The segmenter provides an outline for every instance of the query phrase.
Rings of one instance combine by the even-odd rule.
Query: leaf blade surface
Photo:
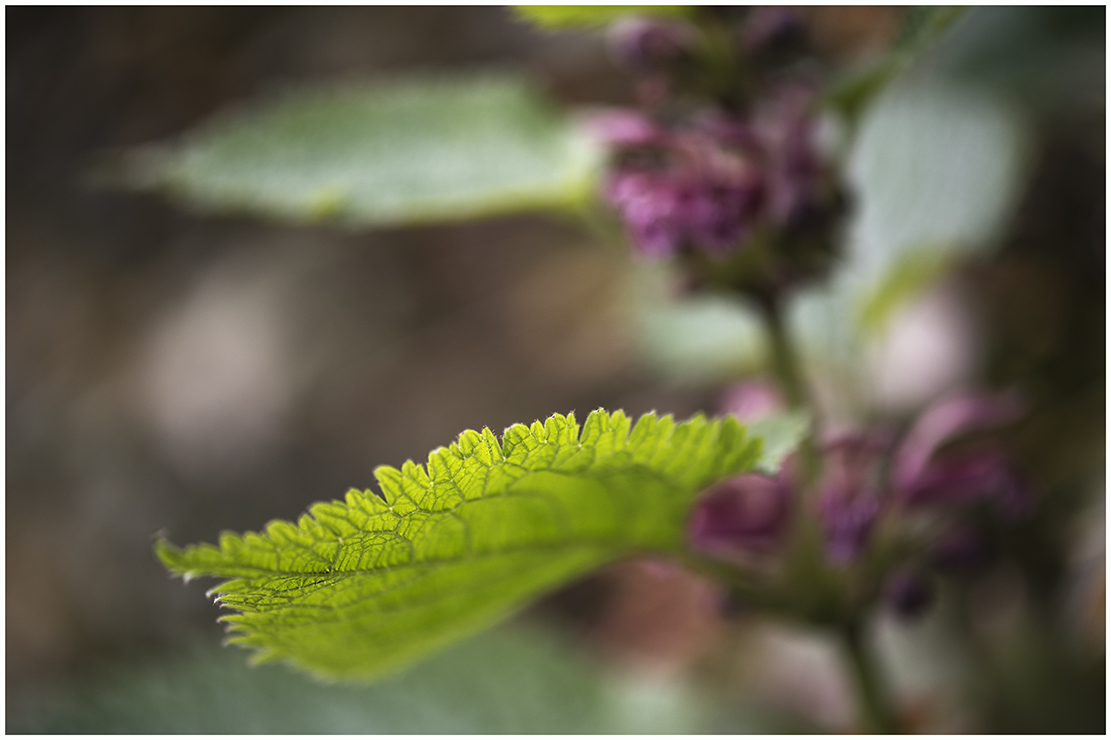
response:
[[[287,223],[333,222],[357,228],[441,222],[523,211],[570,209],[590,195],[600,154],[591,141],[544,99],[525,78],[509,74],[397,78],[389,83],[294,89],[223,113],[175,143],[153,145],[124,156],[123,179],[134,188],[159,190],[204,210],[248,213]]]
[[[350,491],[343,502],[317,503],[296,523],[273,521],[260,533],[222,534],[219,546],[203,544],[181,549],[160,540],[155,552],[170,571],[183,577],[215,576],[227,579],[213,590],[222,604],[238,612],[226,617],[234,642],[257,650],[256,660],[284,659],[326,678],[366,678],[389,670],[491,624],[537,596],[610,561],[640,553],[680,553],[683,549],[687,514],[698,493],[723,478],[768,464],[761,438],[749,434],[733,417],[709,421],[699,416],[682,423],[648,413],[633,426],[624,413],[597,410],[580,427],[572,414],[508,428],[500,440],[488,430],[464,432],[455,444],[432,451],[427,464],[377,468],[381,497],[370,491]]]

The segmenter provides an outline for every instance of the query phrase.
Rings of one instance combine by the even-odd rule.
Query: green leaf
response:
[[[855,122],[869,103],[895,78],[907,71],[921,56],[943,37],[956,22],[964,15],[967,8],[960,6],[914,6],[907,9],[899,36],[888,53],[858,69],[854,70],[834,86],[826,98],[827,104],[839,111],[851,122]]]
[[[572,414],[508,428],[500,440],[489,430],[464,432],[452,446],[432,451],[425,467],[408,461],[400,470],[384,466],[375,470],[382,495],[352,489],[343,502],[317,503],[296,523],[273,521],[260,533],[223,533],[218,547],[204,543],[181,550],[159,540],[156,554],[174,574],[186,577],[216,576],[228,579],[214,589],[222,604],[241,612],[224,618],[235,636],[229,641],[256,649],[256,660],[285,659],[326,678],[360,678],[386,671],[496,622],[531,599],[609,561],[639,553],[683,553],[687,513],[697,494],[713,483],[763,463],[762,442],[731,417],[712,421],[699,416],[678,424],[669,416],[643,415],[633,428],[624,413],[596,410],[580,429]]]
[[[796,411],[765,417],[748,424],[748,432],[753,435],[762,439],[762,455],[756,466],[757,470],[772,475],[777,473],[783,461],[801,442],[805,437],[810,425],[810,417],[802,412]]]
[[[542,28],[551,29],[580,28],[594,28],[606,26],[622,17],[632,15],[680,18],[690,16],[693,10],[692,6],[651,5],[603,6],[589,6],[557,5],[555,6],[514,6],[516,14]]]
[[[868,336],[881,335],[895,311],[921,294],[938,280],[952,264],[956,249],[942,245],[927,245],[894,258],[886,273],[881,276],[872,292],[864,296],[859,305],[857,320],[861,334]]]
[[[220,116],[176,143],[147,147],[124,156],[122,178],[130,186],[164,191],[204,209],[247,212],[286,222],[334,221],[351,226],[379,226],[463,219],[526,210],[572,208],[591,194],[600,155],[595,146],[521,78],[507,75],[476,77],[413,78],[380,85],[293,91]]]
[[[673,295],[672,284],[676,278],[674,265],[663,263],[645,263],[636,266],[630,286],[637,349],[648,367],[655,373],[672,381],[697,384],[717,384],[730,381],[741,375],[760,369],[767,360],[766,335],[759,316],[735,296],[719,293],[696,293],[678,298]]]

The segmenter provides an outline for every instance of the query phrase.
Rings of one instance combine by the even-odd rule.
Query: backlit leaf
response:
[[[227,579],[213,590],[223,605],[239,612],[225,618],[235,636],[230,641],[256,649],[258,660],[285,659],[327,678],[361,678],[383,672],[494,623],[528,601],[603,564],[640,553],[682,554],[687,516],[694,498],[708,486],[733,474],[771,465],[783,454],[782,438],[769,445],[772,458],[764,455],[762,442],[732,417],[711,421],[699,415],[683,423],[648,413],[633,425],[625,413],[597,410],[580,427],[572,414],[508,428],[500,439],[489,430],[464,432],[452,446],[432,451],[425,466],[408,462],[399,469],[383,466],[375,471],[382,493],[351,490],[344,501],[314,504],[298,522],[273,521],[260,533],[222,534],[219,546],[204,544],[180,549],[160,540],[156,554],[174,574],[186,577],[215,576]]]

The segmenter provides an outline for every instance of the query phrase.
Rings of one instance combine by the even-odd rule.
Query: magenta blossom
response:
[[[805,26],[801,14],[794,8],[774,6],[752,8],[741,30],[740,39],[742,48],[750,55],[773,50],[777,48],[796,44],[805,36]]]
[[[998,446],[986,442],[973,447],[951,449],[950,444],[975,432],[988,431],[1013,422],[1021,415],[1021,403],[1012,395],[961,394],[946,399],[934,405],[918,419],[895,454],[892,467],[892,483],[903,503],[911,507],[965,503],[977,500],[991,499],[1008,514],[1019,515],[1029,506],[1029,494],[1023,482]]]
[[[765,160],[765,174],[768,191],[767,211],[772,221],[781,225],[793,225],[821,210],[826,197],[824,183],[829,179],[815,141],[814,120],[810,111],[816,94],[804,85],[782,88],[775,97],[757,113],[755,125]]]
[[[725,555],[763,553],[773,550],[781,543],[789,516],[790,504],[790,487],[784,480],[757,474],[745,474],[725,481],[712,488],[697,504],[690,525],[690,537],[695,549]]]
[[[656,257],[670,256],[687,244],[711,253],[723,253],[742,239],[752,215],[759,203],[761,192],[759,183],[741,174],[725,173],[707,173],[702,175],[628,169],[618,171],[611,176],[607,189],[607,197],[620,211],[637,247],[645,256]]]
[[[607,34],[607,41],[614,60],[621,66],[634,73],[657,71],[687,54],[694,43],[693,29],[684,24],[634,16],[622,19],[610,27]]]

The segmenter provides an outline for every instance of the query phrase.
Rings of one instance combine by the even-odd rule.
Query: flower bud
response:
[[[606,194],[611,203],[619,210],[636,248],[644,255],[650,257],[665,257],[674,254],[682,245],[687,234],[682,212],[683,193],[680,186],[664,174],[619,170],[612,175],[607,183]]]
[[[639,17],[629,17],[616,22],[608,31],[607,40],[613,59],[622,67],[634,73],[658,70],[688,53],[693,41],[691,29],[681,24]]]
[[[1008,395],[991,395],[970,393],[950,397],[934,404],[919,417],[896,452],[894,463],[893,481],[897,488],[905,491],[914,489],[927,472],[927,468],[938,451],[943,445],[962,435],[1003,426],[1016,420],[1021,414],[1021,406],[1015,397]]]
[[[742,175],[716,173],[701,176],[661,171],[618,170],[608,179],[606,196],[619,210],[636,246],[643,255],[654,257],[670,256],[686,245],[719,255],[740,244],[761,196],[760,184]]]
[[[774,550],[781,542],[789,515],[790,493],[786,482],[758,474],[747,474],[732,478],[714,487],[698,502],[690,524],[690,538],[694,547],[704,551],[722,554],[762,553]]]
[[[1028,487],[996,445],[984,444],[956,451],[942,449],[952,441],[970,433],[994,428],[1014,421],[1022,412],[1015,397],[968,394],[947,399],[928,409],[914,425],[897,451],[893,463],[892,481],[903,501],[909,506],[934,506],[966,503],[979,500],[991,500],[1007,516],[1014,518],[1026,513],[1031,503]]]
[[[793,8],[771,6],[753,8],[743,24],[740,35],[741,46],[745,52],[752,54],[773,53],[779,51],[786,51],[801,45],[805,38],[805,26],[801,14]]]

